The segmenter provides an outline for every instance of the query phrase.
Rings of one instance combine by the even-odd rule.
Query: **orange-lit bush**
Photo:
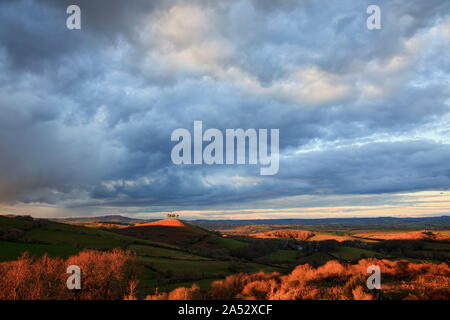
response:
[[[64,264],[62,259],[52,258],[45,256],[35,261],[25,253],[16,261],[0,263],[0,299],[6,299],[10,300],[21,299],[55,299],[67,296],[63,289],[65,285]]]
[[[149,295],[144,299],[149,300],[196,300],[201,298],[200,288],[195,284],[193,284],[191,288],[179,287],[168,293],[158,293],[158,291],[156,291],[154,295]]]
[[[275,230],[259,233],[250,234],[250,236],[258,238],[281,238],[294,239],[300,241],[304,241],[308,239],[314,235],[314,233],[310,231],[291,229],[277,229],[279,230]]]
[[[76,265],[80,267],[82,271],[82,289],[80,292],[80,299],[119,299],[123,298],[128,286],[129,282],[135,280],[137,271],[135,259],[135,256],[128,252],[119,249],[115,249],[110,252],[84,251],[77,255],[70,257],[67,261],[67,265]]]
[[[167,294],[160,294],[148,298],[157,299],[197,299],[201,298],[218,299],[262,299],[285,300],[310,299],[351,300],[394,299],[450,299],[450,267],[444,263],[437,265],[430,263],[423,263],[419,264],[406,261],[396,261],[369,259],[364,259],[353,265],[342,264],[337,261],[330,261],[316,269],[308,265],[298,265],[289,275],[281,275],[277,273],[266,273],[260,272],[253,274],[246,274],[240,273],[228,276],[225,280],[213,282],[209,291],[195,297],[186,293],[191,289],[179,288]],[[366,271],[369,265],[376,265],[380,267],[382,275],[381,290],[368,290],[366,283],[368,275]]]
[[[65,260],[58,258],[51,258],[45,255],[37,259],[31,259],[27,253],[15,261],[0,263],[0,299],[24,299],[28,300],[43,299],[121,299],[127,296],[132,296],[135,292],[130,292],[130,288],[134,290],[136,283],[137,262],[134,255],[126,251],[116,249],[110,252],[84,251]],[[68,290],[66,286],[67,277],[71,276],[65,272],[69,265],[78,265],[81,270],[81,290]]]

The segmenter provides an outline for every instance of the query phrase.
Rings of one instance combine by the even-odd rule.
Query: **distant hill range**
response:
[[[71,223],[104,223],[125,224],[139,224],[146,223],[158,220],[159,219],[148,220],[135,218],[131,218],[119,215],[105,215],[107,216],[84,217],[78,217],[60,218],[48,219],[56,222]]]
[[[442,216],[438,217],[425,217],[403,218],[386,217],[364,218],[332,218],[310,219],[271,219],[249,220],[200,220],[190,221],[194,224],[209,229],[223,229],[246,225],[256,225],[260,224],[269,225],[285,225],[308,226],[313,226],[318,229],[322,228],[345,229],[349,228],[362,229],[366,228],[369,229],[410,229],[414,230],[429,229],[446,229],[450,228],[450,216]]]
[[[220,229],[231,228],[237,226],[261,224],[280,225],[297,225],[321,227],[332,227],[336,229],[352,227],[361,229],[365,227],[369,228],[410,229],[443,229],[450,228],[450,216],[442,216],[438,217],[425,217],[403,218],[386,217],[368,218],[332,218],[310,219],[259,219],[237,220],[192,220],[188,223],[208,229]],[[108,216],[85,217],[67,218],[49,219],[53,221],[68,223],[108,223],[117,224],[140,225],[151,223],[160,219],[145,219],[131,218],[119,215],[106,215]]]

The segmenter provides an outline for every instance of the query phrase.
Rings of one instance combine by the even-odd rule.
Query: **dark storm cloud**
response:
[[[325,4],[315,1],[89,1],[2,1],[0,8],[0,202],[39,202],[81,207],[102,205],[156,208],[193,208],[243,203],[306,194],[369,194],[449,188],[450,182],[448,127],[449,101],[449,57],[443,53],[449,49],[449,6],[447,1],[380,1],[383,30],[369,31],[365,26],[367,2],[342,1]],[[202,120],[206,128],[280,128],[280,173],[272,177],[261,177],[257,166],[174,166],[170,159],[170,134],[176,127],[192,130],[193,120]],[[68,31],[65,26],[66,6],[77,3],[82,9],[82,30]]]
[[[450,169],[445,160],[450,156],[450,146],[426,141],[408,141],[409,142],[373,143],[362,146],[351,146],[343,148],[337,151],[331,150],[298,155],[286,160],[285,170],[281,175],[286,181],[300,179],[307,182],[312,191],[321,190],[326,193],[345,193],[354,194],[377,193],[386,193],[398,191],[412,191],[432,189],[440,185],[442,187],[448,186],[450,175]]]
[[[450,146],[427,141],[411,141],[413,142],[377,143],[360,146],[350,146],[337,150],[327,150],[290,156],[280,162],[280,172],[276,177],[256,180],[257,188],[253,184],[253,180],[241,181],[228,177],[222,172],[228,169],[215,170],[212,166],[205,170],[170,168],[162,172],[157,184],[146,185],[138,181],[129,185],[124,180],[112,186],[104,185],[95,190],[94,195],[98,198],[110,198],[110,204],[123,206],[136,204],[139,200],[140,205],[171,206],[200,207],[219,204],[225,202],[236,203],[261,199],[275,199],[279,197],[307,194],[370,194],[409,191],[430,190],[437,187],[447,186],[450,178],[450,169],[446,161],[450,155]],[[208,177],[214,177],[211,182]],[[125,199],[119,197],[125,195]]]

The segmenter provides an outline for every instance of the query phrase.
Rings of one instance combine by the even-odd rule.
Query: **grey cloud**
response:
[[[443,50],[450,48],[446,42],[409,53],[404,41],[420,36],[442,21],[448,21],[449,7],[447,1],[382,1],[383,30],[372,32],[365,29],[365,9],[370,2],[344,1],[327,6],[313,1],[230,1],[221,2],[133,1],[126,4],[122,1],[81,1],[83,24],[81,31],[68,31],[65,27],[65,7],[73,2],[47,0],[43,1],[5,1],[0,4],[0,119],[0,164],[0,202],[24,202],[63,203],[68,206],[93,207],[101,205],[151,207],[156,210],[165,207],[202,207],[232,205],[236,203],[256,204],[261,200],[308,194],[390,193],[411,190],[445,189],[449,187],[448,144],[423,140],[372,142],[362,147],[350,146],[365,138],[379,135],[404,137],[428,127],[449,113],[448,75],[450,62]],[[193,120],[202,120],[205,126],[217,128],[279,128],[282,159],[278,176],[261,179],[255,166],[177,167],[170,162],[170,133],[177,128],[192,128]],[[146,29],[144,24],[156,25],[161,15],[177,4],[196,6],[208,14],[207,40],[200,35],[199,44],[207,47],[212,43],[218,46],[209,65],[206,60],[189,65],[172,61],[161,43],[161,37],[152,28]],[[345,97],[318,103],[292,98],[283,91],[283,84],[299,85],[302,80],[293,80],[292,75],[309,67],[337,80],[330,86],[345,85],[350,92]],[[334,148],[287,156],[317,141],[333,144]],[[392,58],[403,55],[409,66],[387,74],[386,65]],[[376,84],[384,94],[368,98],[361,95],[362,84]],[[178,43],[171,49],[175,55],[194,44],[189,41]],[[256,183],[237,183],[229,177],[258,178]],[[246,76],[256,88],[241,83]],[[379,69],[370,71],[370,63],[379,63]],[[237,69],[243,77],[229,76]]]

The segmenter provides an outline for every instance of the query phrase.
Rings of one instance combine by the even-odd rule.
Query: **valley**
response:
[[[333,222],[317,224],[264,224],[252,223],[240,225],[223,222],[209,226],[202,222],[188,222],[173,218],[154,221],[113,221],[109,219],[93,221],[71,221],[59,222],[22,216],[0,216],[0,261],[6,262],[18,259],[25,251],[35,258],[45,254],[51,257],[67,258],[87,249],[109,251],[118,248],[129,251],[137,256],[139,263],[138,291],[142,297],[159,292],[167,292],[180,287],[191,287],[194,283],[202,290],[208,290],[215,281],[221,281],[234,274],[271,273],[288,274],[297,266],[306,264],[318,268],[331,261],[347,264],[354,264],[363,259],[387,259],[391,261],[403,260],[418,263],[440,264],[450,262],[450,228],[445,221],[432,228],[426,223],[416,225],[416,231],[407,220],[404,226],[397,224],[389,230],[375,226],[371,229],[370,222],[360,229],[351,223],[337,225]]]

